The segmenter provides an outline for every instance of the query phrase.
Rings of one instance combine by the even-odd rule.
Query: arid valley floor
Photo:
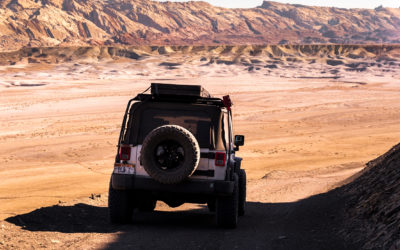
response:
[[[353,56],[295,58],[282,56],[278,59],[262,56],[250,56],[244,53],[240,59],[230,61],[220,56],[216,59],[206,55],[160,53],[146,56],[136,60],[127,58],[97,60],[91,57],[58,63],[30,63],[25,59],[0,67],[0,248],[81,248],[156,247],[162,244],[179,248],[207,248],[213,239],[219,244],[217,248],[242,247],[282,249],[298,245],[301,249],[306,241],[289,236],[293,226],[279,223],[291,217],[292,205],[302,199],[328,191],[349,181],[364,168],[365,163],[381,155],[400,141],[400,61],[388,58]],[[108,184],[112,169],[121,122],[127,101],[146,89],[152,82],[190,84],[200,84],[216,96],[229,94],[234,102],[235,133],[246,135],[246,143],[239,153],[244,159],[244,166],[248,173],[248,190],[249,212],[239,223],[238,232],[216,230],[211,216],[203,206],[187,205],[174,210],[159,202],[155,216],[144,214],[134,225],[108,226],[106,209]],[[318,240],[324,240],[327,235],[310,231],[306,237],[315,237],[315,247],[320,247]],[[21,214],[18,225],[5,219]],[[243,235],[227,245],[222,243],[237,234]],[[259,229],[257,223],[264,223]]]

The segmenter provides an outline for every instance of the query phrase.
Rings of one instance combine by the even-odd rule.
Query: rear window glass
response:
[[[145,137],[154,129],[160,126],[167,125],[178,125],[183,127],[190,131],[196,138],[201,148],[202,147],[209,147],[210,143],[211,135],[211,125],[212,123],[210,115],[206,111],[182,110],[156,109],[145,109],[142,113],[139,131],[139,143],[142,143]]]

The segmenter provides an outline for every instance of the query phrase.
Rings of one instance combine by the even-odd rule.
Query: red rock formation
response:
[[[115,44],[146,45],[153,44],[157,45],[230,44],[272,44],[333,43],[400,43],[400,9],[387,8],[367,9],[346,9],[283,4],[265,1],[260,7],[248,9],[229,9],[216,7],[204,2],[158,2],[146,0],[116,0],[112,1],[84,0],[0,0],[0,50],[11,50],[32,44],[44,46],[83,44]]]

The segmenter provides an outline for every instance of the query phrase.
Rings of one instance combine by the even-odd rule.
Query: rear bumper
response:
[[[234,185],[234,181],[200,180],[188,180],[182,183],[176,184],[162,184],[150,178],[146,177],[131,175],[118,174],[112,173],[112,188],[119,190],[134,190],[153,191],[166,193],[189,194],[197,194],[220,195],[228,195],[233,193]]]

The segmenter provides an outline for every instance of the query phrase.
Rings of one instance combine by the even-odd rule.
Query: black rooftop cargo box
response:
[[[202,86],[198,85],[188,85],[170,84],[152,83],[151,86],[151,94],[155,96],[160,96],[164,95],[171,96],[185,96],[201,98],[212,98],[208,91],[205,90]]]

